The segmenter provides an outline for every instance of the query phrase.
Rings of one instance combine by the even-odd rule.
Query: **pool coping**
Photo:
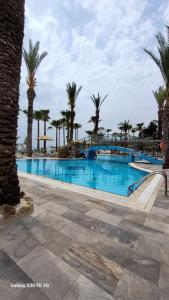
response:
[[[114,194],[107,192],[86,187],[74,184],[68,183],[54,179],[52,179],[38,175],[18,171],[18,175],[23,178],[33,180],[43,184],[46,184],[52,188],[55,189],[55,188],[64,189],[68,191],[74,192],[97,199],[97,200],[101,200],[120,205],[149,212],[152,208],[163,179],[160,174],[156,174],[149,178],[142,184],[129,196],[123,196]],[[129,165],[134,168],[151,173],[154,172],[139,166],[134,163],[130,163]]]

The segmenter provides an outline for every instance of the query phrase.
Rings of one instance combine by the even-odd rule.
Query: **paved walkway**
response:
[[[149,214],[109,203],[75,193],[49,187],[27,179],[20,179],[22,189],[33,198],[35,205],[35,211],[32,215],[10,225],[0,232],[0,300],[7,300],[108,300],[112,299],[125,300],[169,300],[169,198],[163,196],[164,188],[163,185],[152,210]],[[19,288],[10,286],[21,282],[23,286]],[[37,286],[41,284],[47,285],[43,287]],[[35,283],[36,287],[29,287]],[[24,284],[29,286],[24,288]]]

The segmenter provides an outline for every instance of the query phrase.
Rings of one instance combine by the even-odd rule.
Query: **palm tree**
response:
[[[67,142],[68,144],[70,137],[69,139],[70,135],[70,126],[71,112],[70,110],[65,110],[67,111],[61,111],[61,115],[65,118],[65,124],[67,131]]]
[[[60,134],[62,127],[62,119],[59,119],[58,122],[58,145],[60,149],[61,141],[60,143],[61,138],[61,134]]]
[[[157,103],[158,107],[158,139],[161,139],[162,137],[162,125],[163,113],[164,105],[166,98],[166,90],[162,87],[160,86],[158,90],[152,91]]]
[[[103,99],[102,99],[100,95],[99,96],[99,92],[97,98],[95,95],[91,96],[91,98],[95,107],[95,125],[94,132],[97,133],[99,129],[98,125],[99,126],[100,110],[101,106],[105,100],[108,96],[107,94]]]
[[[153,53],[150,51],[146,49],[144,49],[147,54],[149,55],[159,68],[164,81],[166,90],[166,100],[164,108],[163,117],[163,122],[162,126],[163,136],[165,144],[165,156],[163,166],[163,168],[169,169],[169,26],[166,26],[167,33],[167,37],[165,39],[165,37],[160,31],[156,36],[158,53],[158,57]]]
[[[124,130],[125,138],[127,141],[127,136],[129,132],[132,127],[132,124],[131,126],[129,119],[127,122],[125,119],[125,121],[118,124],[120,130],[120,127],[123,132]]]
[[[93,131],[87,130],[89,131],[85,131],[88,135],[88,140],[91,144],[92,142]]]
[[[131,128],[131,132],[132,132],[134,138],[134,136],[135,132],[136,134],[137,128],[133,128],[135,127]]]
[[[118,125],[119,130],[120,130],[122,136],[123,126],[119,125]],[[120,122],[119,124],[121,124]]]
[[[144,128],[144,123],[143,122],[141,123],[137,123],[136,126],[136,131],[138,131],[139,135],[140,138],[142,132]]]
[[[38,110],[36,111],[34,111],[33,114],[33,119],[37,120],[37,152],[39,152],[40,148],[40,143],[39,139],[40,135],[40,122],[42,119],[42,111]]]
[[[78,123],[76,123],[74,124],[75,136],[75,140],[78,140],[78,129],[82,127],[82,125]]]
[[[29,43],[29,51],[23,50],[23,54],[24,60],[27,68],[28,74],[27,79],[28,91],[27,89],[28,107],[28,122],[27,133],[28,141],[27,148],[28,156],[32,156],[32,134],[33,114],[33,103],[35,96],[36,98],[35,89],[36,83],[37,83],[35,75],[40,64],[47,54],[47,52],[43,52],[40,56],[39,53],[39,48],[40,44],[38,40],[34,46],[30,38]]]
[[[66,118],[65,117],[61,119],[60,120],[60,124],[62,128],[62,132],[63,142],[63,146],[65,146],[65,128],[67,125],[66,126],[67,122],[66,124]]]
[[[91,123],[93,123],[94,128],[93,129],[93,133],[96,125],[96,116],[91,116],[91,117],[88,122]],[[98,123],[102,120],[100,118]]]
[[[44,136],[46,136],[46,124],[49,120],[50,119],[49,114],[49,110],[41,110],[40,113],[41,111],[41,115],[42,119],[41,119],[44,123]],[[46,141],[44,138],[44,153],[46,153]]]
[[[17,121],[19,109],[19,95],[20,73],[21,67],[22,49],[24,25],[24,0],[10,0],[6,1],[1,1],[0,6],[0,34],[1,38],[0,43],[0,116],[0,205],[6,204],[9,205],[17,205],[20,201],[20,190],[17,172],[15,155],[17,134]]]
[[[112,136],[116,139],[114,139],[116,142],[117,138],[118,134],[119,133],[115,132],[113,134],[112,132]]]
[[[113,129],[108,129],[110,128],[106,129],[106,131],[108,134],[108,141],[109,139],[110,133],[112,130]]]
[[[59,125],[59,120],[53,120],[51,123],[52,127],[55,127],[56,131],[56,152],[58,149],[58,130],[60,123]]]
[[[69,82],[66,87],[66,91],[68,96],[68,104],[70,108],[70,132],[69,141],[72,141],[73,139],[74,124],[75,114],[75,110],[76,100],[82,88],[82,86],[81,86],[77,89],[76,83],[72,82],[72,86]]]

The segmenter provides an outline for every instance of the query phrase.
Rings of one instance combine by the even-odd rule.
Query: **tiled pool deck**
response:
[[[33,214],[8,226],[0,232],[0,299],[5,300],[81,300],[108,300],[112,299],[125,300],[169,300],[169,197],[164,197],[164,186],[162,186],[152,209],[149,213],[121,206],[69,191],[51,187],[29,179],[20,178],[22,189],[33,198],[35,210]],[[49,288],[11,288],[10,283],[49,283]]]

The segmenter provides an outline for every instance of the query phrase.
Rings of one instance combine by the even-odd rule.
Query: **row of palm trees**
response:
[[[36,96],[35,89],[37,82],[37,80],[35,76],[38,69],[42,61],[46,56],[48,52],[44,52],[41,54],[39,54],[39,49],[40,43],[36,42],[34,46],[30,39],[29,42],[29,50],[24,49],[23,52],[24,61],[25,61],[28,73],[27,76],[27,82],[28,88],[27,92],[28,104],[28,110],[26,111],[27,117],[27,152],[28,156],[32,156],[32,132],[33,120],[35,117],[33,107],[34,100]],[[62,119],[58,120],[53,120],[51,124],[52,127],[55,127],[56,131],[56,150],[57,146],[58,135],[60,140],[60,127],[64,128],[63,129],[64,141],[65,146],[65,127],[67,132],[66,137],[66,142],[68,143],[73,141],[75,132],[75,140],[79,139],[78,138],[78,129],[82,126],[75,122],[76,110],[75,111],[76,105],[76,101],[81,90],[82,86],[78,88],[75,82],[72,82],[72,84],[68,83],[66,86],[66,91],[68,99],[68,109],[61,112]],[[93,121],[94,127],[93,132],[97,133],[99,129],[100,115],[100,110],[101,106],[107,97],[107,95],[102,99],[99,93],[96,97],[94,94],[91,98],[95,108],[95,115],[91,117],[92,123]],[[38,111],[36,115],[38,121],[40,116]],[[44,141],[44,149],[46,152],[46,141]],[[47,118],[44,122],[48,122]],[[39,146],[37,148],[39,151]]]
[[[137,131],[138,133],[138,135],[141,136],[141,134],[145,128],[143,121],[142,123],[138,123],[134,126],[131,124],[129,120],[124,120],[124,121],[119,123],[118,126],[120,133],[114,132],[113,133],[111,128],[106,129],[103,127],[99,127],[97,131],[98,136],[99,135],[103,135],[107,134],[109,140],[110,133],[112,132],[112,134],[113,136],[120,135],[120,136],[124,135],[126,140],[131,131],[133,137]],[[85,132],[90,136],[91,135],[95,135],[95,131],[94,130],[90,131],[91,130]],[[94,122],[91,120],[95,117],[91,117],[91,119],[90,118],[89,122]]]
[[[131,131],[133,135],[133,137],[135,133],[138,132],[138,135],[141,136],[141,132],[142,132],[144,127],[144,123],[143,122],[141,123],[137,123],[135,127],[133,127],[132,123],[131,125],[129,120],[128,120],[123,121],[125,122],[120,122],[118,125],[118,127],[121,132],[121,134],[125,133],[124,134],[127,139],[128,134],[129,136],[130,131]]]
[[[55,139],[56,142],[55,147],[56,151],[57,151],[61,144],[61,129],[62,131],[62,135],[63,147],[68,141],[70,128],[70,124],[66,122],[66,118],[64,117],[60,119],[54,120],[51,121],[48,127],[47,128],[47,123],[50,121],[49,110],[35,110],[37,111],[33,111],[32,119],[37,121],[37,152],[41,151],[40,150],[40,121],[43,121],[43,131],[44,137],[43,142],[44,144],[43,149],[45,154],[46,152],[46,145],[47,139],[45,139],[46,133],[47,135],[47,130],[54,128],[55,128],[56,132]],[[73,128],[75,140],[76,142],[78,139],[78,131],[80,127],[81,129],[81,124],[77,123],[74,123]],[[23,113],[28,117],[28,111],[23,109]],[[60,114],[64,114],[63,110]],[[26,145],[27,143],[27,138],[26,140]]]
[[[56,140],[55,148],[56,152],[61,145],[61,129],[62,131],[62,136],[63,146],[64,146],[69,142],[70,138],[70,124],[67,123],[65,118],[63,118],[61,119],[54,120],[49,124],[52,125],[48,127],[48,129],[55,128],[56,133],[55,136],[55,142]],[[74,140],[77,141],[78,141],[78,131],[80,127],[81,129],[81,124],[77,123],[73,123],[73,130]]]

